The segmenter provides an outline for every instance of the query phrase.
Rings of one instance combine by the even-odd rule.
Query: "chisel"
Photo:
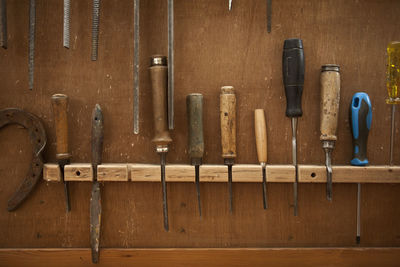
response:
[[[196,187],[198,202],[199,215],[202,215],[201,209],[200,192],[200,166],[202,163],[202,159],[204,152],[203,124],[203,94],[194,93],[187,96],[186,100],[187,106],[188,123],[189,133],[189,146],[188,153],[191,159],[191,164],[195,166],[195,179]]]
[[[166,157],[168,150],[168,146],[172,141],[168,129],[167,104],[167,79],[168,75],[167,58],[164,56],[156,56],[152,56],[149,70],[150,74],[152,93],[153,115],[154,121],[154,137],[152,141],[156,146],[156,151],[160,156],[161,178],[163,197],[163,204],[164,226],[165,230],[169,231],[168,218],[167,191],[165,177],[165,171]]]
[[[0,23],[0,46],[4,48],[5,50],[7,47],[7,5],[6,0],[0,0]]]
[[[261,165],[262,169],[262,174],[263,178],[262,183],[263,201],[263,205],[264,209],[268,209],[267,198],[266,173],[267,153],[267,138],[266,123],[263,109],[255,109],[255,130],[256,144],[258,160]]]
[[[91,59],[92,61],[96,61],[98,56],[98,47],[99,33],[99,29],[100,9],[100,0],[93,0],[92,13],[92,42],[91,55]]]
[[[369,131],[371,127],[372,119],[372,108],[370,100],[368,94],[361,92],[357,92],[353,97],[350,106],[350,113],[349,111],[350,119],[350,123],[352,132],[353,144],[354,149],[353,152],[353,158],[351,161],[351,165],[360,166],[364,166],[369,164],[367,157],[367,144]],[[357,202],[357,226],[356,241],[358,245],[360,242],[360,225],[361,185],[362,184],[358,183]]]
[[[284,41],[282,64],[283,76],[283,81],[285,89],[286,99],[287,101],[286,116],[291,118],[292,134],[292,157],[295,168],[294,197],[294,215],[297,216],[298,212],[298,196],[297,192],[298,178],[297,151],[297,142],[296,138],[297,132],[297,119],[302,116],[301,98],[303,90],[305,66],[302,39],[289,39]]]
[[[320,79],[321,96],[320,107],[320,130],[321,134],[320,139],[322,142],[322,146],[325,152],[326,158],[327,185],[326,190],[327,200],[332,201],[332,177],[331,154],[334,148],[337,138],[336,134],[338,121],[340,96],[340,70],[338,65],[330,64],[322,65]]]
[[[63,27],[63,45],[65,48],[69,48],[70,46],[70,0],[64,0],[64,8]]]
[[[100,234],[101,230],[101,216],[102,212],[100,184],[97,180],[97,166],[101,164],[102,162],[103,136],[103,115],[101,110],[100,105],[96,104],[92,114],[92,135],[91,139],[92,143],[91,146],[92,156],[93,178],[93,182],[90,203],[90,238],[92,257],[92,263],[98,263],[99,259]]]
[[[36,9],[36,1],[34,0],[30,0],[29,11],[29,47],[28,64],[29,84],[29,89],[31,90],[33,89],[34,79],[34,61],[35,43],[35,39]]]
[[[228,166],[228,180],[229,202],[230,212],[233,212],[232,180],[232,168],[236,154],[236,100],[235,91],[232,86],[221,86],[220,101],[220,115],[221,133],[222,155],[224,159],[224,164]]]
[[[67,116],[68,106],[68,96],[61,94],[56,94],[51,97],[51,99],[54,117],[54,121],[56,133],[56,156],[61,172],[61,179],[64,184],[64,187],[66,203],[67,212],[71,211],[70,210],[69,191],[69,184],[64,179],[64,166],[69,164],[71,156],[68,149],[68,120]]]

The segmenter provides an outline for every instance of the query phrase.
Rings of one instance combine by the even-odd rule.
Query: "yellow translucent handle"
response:
[[[388,99],[385,101],[389,104],[396,104],[400,103],[399,88],[400,90],[400,42],[396,41],[388,44],[387,50],[387,78],[386,82],[388,93]]]

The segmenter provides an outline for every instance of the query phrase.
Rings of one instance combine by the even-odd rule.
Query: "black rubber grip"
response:
[[[285,88],[285,92],[287,101],[286,116],[291,117],[298,117],[302,116],[301,100],[304,82],[305,65],[303,47],[301,39],[289,39],[284,41],[284,47],[282,61],[283,81]]]

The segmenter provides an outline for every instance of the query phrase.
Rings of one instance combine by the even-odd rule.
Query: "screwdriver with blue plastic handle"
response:
[[[282,62],[283,80],[287,102],[286,116],[291,118],[292,126],[292,157],[295,168],[294,197],[294,216],[297,216],[298,212],[298,196],[297,192],[298,178],[297,151],[297,142],[296,138],[297,132],[297,119],[302,116],[301,100],[304,82],[305,63],[304,62],[303,44],[301,39],[289,39],[284,41],[284,46]]]
[[[358,166],[364,166],[369,164],[369,162],[366,155],[367,151],[367,143],[369,131],[371,127],[372,117],[372,109],[370,100],[368,94],[363,92],[359,92],[353,95],[350,107],[350,121],[352,133],[353,143],[354,148],[353,153],[353,158],[351,161],[351,165]],[[357,228],[356,241],[358,245],[360,242],[360,212],[361,190],[361,185],[362,184],[358,183],[357,202]]]

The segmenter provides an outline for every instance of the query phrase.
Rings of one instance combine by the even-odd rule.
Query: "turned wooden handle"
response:
[[[154,138],[151,140],[158,146],[165,146],[172,142],[168,129],[167,102],[167,78],[168,74],[167,61],[165,56],[153,56],[151,59],[150,75],[152,90],[153,113],[154,123]]]
[[[59,160],[65,159],[69,159],[71,156],[68,149],[68,120],[67,116],[68,106],[68,96],[63,94],[56,94],[51,97],[51,99],[54,117],[54,123],[56,131],[56,158]]]
[[[266,123],[263,109],[256,109],[255,112],[255,131],[256,143],[258,159],[260,163],[266,163],[267,161],[267,138]]]
[[[340,91],[340,79],[339,66],[330,64],[322,66],[321,74],[320,78],[321,94],[321,103],[320,101],[321,108],[320,125],[320,129],[321,133],[320,140],[325,141],[336,141],[337,137],[336,135],[338,120],[339,111]]]
[[[220,113],[221,133],[222,155],[223,158],[236,158],[236,100],[235,91],[232,86],[225,86],[221,88],[220,101]]]
[[[187,104],[188,127],[189,131],[189,146],[188,153],[191,159],[195,158],[200,159],[203,157],[204,151],[203,125],[203,94],[194,93],[187,96],[186,100]]]

